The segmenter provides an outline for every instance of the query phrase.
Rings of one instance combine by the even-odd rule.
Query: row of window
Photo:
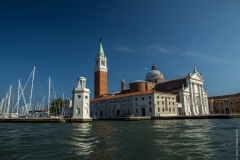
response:
[[[163,113],[165,110],[163,106],[162,111]],[[158,107],[158,112],[160,112],[160,107]],[[171,107],[169,107],[169,112],[171,112]],[[173,112],[175,112],[175,108],[173,108]],[[166,109],[166,111],[167,111],[167,110]]]
[[[157,96],[157,100],[158,99],[161,97]],[[164,99],[164,96],[162,96],[162,99]],[[169,99],[170,101],[170,97],[166,97]],[[172,97],[172,100],[174,100],[174,97]]]
[[[171,111],[175,112],[175,108],[170,109],[172,108],[170,107],[169,106],[168,110],[170,113]],[[167,110],[164,109],[164,106],[162,109],[162,112],[167,111]],[[149,111],[150,112],[152,112],[152,108],[150,106]],[[127,109],[127,113],[130,113],[130,109]],[[112,114],[115,114],[115,110],[112,110]],[[138,112],[138,108],[137,107],[135,111],[136,111],[137,114]],[[160,112],[160,107],[158,107],[158,112]],[[124,115],[125,112],[125,109],[122,110]],[[109,114],[111,114],[111,110],[109,110]]]
[[[131,102],[129,106],[129,102],[128,104],[127,102],[126,107],[130,107],[131,106],[132,108],[132,104]],[[121,107],[125,107],[125,104],[121,104]],[[149,105],[152,105],[151,101],[149,101]],[[157,101],[157,104],[160,105],[160,103],[161,102]],[[135,106],[138,106],[138,104],[136,101]],[[169,100],[168,104],[171,105],[171,103]],[[164,105],[164,101],[162,101],[162,105]],[[175,105],[174,101],[173,103],[172,101],[172,105]],[[97,104],[98,103],[95,103],[95,107]],[[116,107],[116,103],[114,106]],[[110,104],[109,107],[110,109]]]
[[[228,100],[224,100],[224,104],[227,105],[228,105]],[[231,106],[233,103],[231,100],[230,102]],[[238,100],[236,100],[236,104],[238,104]],[[222,105],[223,104],[221,100],[220,105]],[[217,100],[216,105],[218,105],[218,101]],[[210,104],[211,104],[211,103],[210,102]]]
[[[158,106],[160,104],[158,100],[157,102]],[[164,105],[164,101],[162,101],[162,105]],[[176,103],[172,102],[172,106],[173,105]],[[169,105],[171,105],[171,102],[169,102]]]
[[[76,96],[78,97],[79,100],[81,97],[81,95]],[[85,96],[85,99],[88,99],[88,96]]]

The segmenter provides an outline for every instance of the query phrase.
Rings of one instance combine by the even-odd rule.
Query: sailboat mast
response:
[[[18,91],[18,95],[17,108],[17,112],[16,112],[18,116],[19,103],[20,99],[20,91],[21,83],[20,85],[20,80],[19,78]]]
[[[51,80],[49,76],[49,83],[48,96],[48,113],[49,115],[49,111],[50,99],[50,82]]]
[[[32,81],[31,92],[30,99],[29,108],[33,106],[31,106],[32,102],[32,96],[33,92],[34,78],[35,71],[35,67],[34,65],[33,74]]]
[[[12,85],[10,85],[10,87],[9,91],[10,89],[8,97],[8,102],[7,111],[5,112],[9,113],[10,107],[10,103],[11,95]]]

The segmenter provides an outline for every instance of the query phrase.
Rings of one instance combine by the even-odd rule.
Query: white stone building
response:
[[[190,72],[186,78],[187,83],[186,87],[183,86],[181,91],[179,93],[180,99],[181,104],[182,102],[182,113],[188,115],[211,114],[209,112],[208,100],[208,96],[207,91],[203,88],[203,84],[204,80],[201,75],[197,72],[196,67],[194,67],[194,71],[192,75]]]
[[[78,78],[78,84],[77,88],[74,88],[72,92],[72,114],[71,112],[72,118],[90,118],[90,91],[87,87],[86,89],[86,78],[82,77]]]
[[[63,102],[62,112],[62,116],[64,117],[68,117],[66,118],[70,117],[68,118],[72,117],[72,100],[68,98],[66,98]]]
[[[138,116],[173,116],[178,115],[176,100],[176,95],[168,93],[164,93],[156,91],[147,91],[143,92],[138,92],[122,94],[113,94],[105,95],[99,98],[91,100],[91,117],[95,117],[99,118],[104,117],[115,117]]]

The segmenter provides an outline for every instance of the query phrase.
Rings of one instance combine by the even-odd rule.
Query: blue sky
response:
[[[109,93],[119,91],[121,79],[123,75],[127,83],[132,82],[134,78],[143,80],[150,69],[153,62],[157,65],[157,69],[161,71],[166,79],[174,78],[187,75],[188,70],[192,71],[195,64],[205,80],[204,86],[207,90],[210,96],[239,93],[240,85],[239,81],[240,39],[240,0],[234,0],[153,0],[107,0],[95,1],[91,0],[85,1],[74,0],[70,1],[64,0],[0,0],[0,71],[1,75],[0,82],[0,98],[4,97],[10,85],[13,85],[13,93],[17,94],[18,78],[24,86],[35,64],[37,68],[37,75],[35,79],[34,100],[41,100],[44,94],[47,98],[48,88],[48,77],[51,77],[57,97],[62,97],[63,92],[66,97],[71,97],[71,90],[77,86],[77,77],[83,76],[87,78],[87,87],[91,89],[93,98],[94,72],[94,64],[99,44],[99,38],[102,38],[103,47],[108,60],[108,80]],[[25,92],[25,98],[29,98],[30,82]]]

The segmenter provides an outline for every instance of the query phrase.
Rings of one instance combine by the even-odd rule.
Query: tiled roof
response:
[[[234,98],[239,97],[240,97],[240,93],[238,93],[236,94],[223,95],[217,96],[212,96],[207,98],[210,99],[218,99],[231,98],[236,97]]]
[[[114,94],[111,94],[105,95],[101,97],[90,100],[91,102],[105,100],[120,98],[135,96],[142,95],[150,94],[155,93],[167,94],[171,94],[172,93],[162,92],[151,90],[147,91],[141,92],[135,92],[123,94],[116,94],[118,95]]]
[[[164,81],[157,84],[168,82],[178,80],[187,78],[186,77],[185,75],[184,77],[180,77],[167,80]]]

